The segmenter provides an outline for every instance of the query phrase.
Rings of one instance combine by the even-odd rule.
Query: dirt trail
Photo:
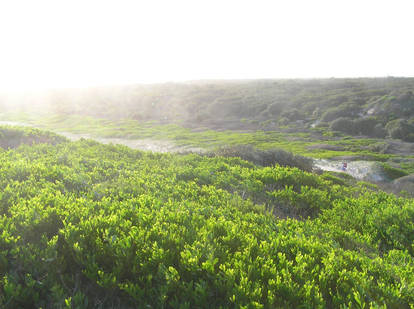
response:
[[[168,152],[187,152],[191,151],[200,153],[205,151],[205,149],[188,146],[181,146],[177,145],[170,141],[165,140],[143,139],[132,139],[116,138],[96,137],[91,135],[85,134],[81,134],[66,132],[55,132],[58,134],[62,135],[66,137],[72,141],[76,141],[82,138],[94,140],[104,144],[118,144],[127,146],[134,149],[163,153]]]
[[[158,152],[162,153],[169,152],[196,152],[200,153],[205,152],[205,149],[188,146],[183,146],[177,145],[170,141],[165,140],[143,139],[133,139],[101,137],[96,137],[92,135],[88,134],[84,134],[67,132],[55,131],[55,133],[59,134],[67,138],[72,141],[76,141],[82,138],[94,140],[104,144],[118,144],[127,146],[131,148],[136,149],[147,151]],[[29,127],[36,127],[36,126],[24,123],[19,122],[7,121],[0,121],[0,125],[24,126]]]
[[[166,140],[142,139],[107,138],[105,137],[96,137],[89,134],[83,134],[57,131],[56,133],[64,136],[72,141],[76,141],[82,138],[94,140],[104,144],[119,144],[127,146],[131,148],[140,150],[165,153],[166,152],[187,152],[191,151],[200,153],[205,152],[205,149],[188,146],[179,146],[170,141]],[[378,163],[369,161],[348,161],[348,167],[346,171],[341,171],[342,161],[321,159],[315,159],[314,162],[315,167],[327,171],[343,172],[348,174],[357,179],[375,182],[381,182],[386,180]],[[0,125],[30,126],[35,128],[35,126],[28,124],[19,122],[7,121],[0,121]]]
[[[342,171],[342,161],[334,160],[319,159],[315,159],[314,162],[315,167],[327,171],[342,172],[350,175],[355,178],[360,180],[364,180],[374,182],[382,182],[387,180],[382,170],[380,165],[376,162],[368,161],[355,161],[347,162],[348,165],[346,171]]]
[[[34,127],[35,127],[35,126],[25,123],[13,121],[0,121],[0,125],[4,125],[17,126]]]

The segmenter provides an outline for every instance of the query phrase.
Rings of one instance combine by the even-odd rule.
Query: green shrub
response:
[[[289,118],[285,117],[281,117],[278,121],[278,125],[283,126],[284,126],[288,125],[291,121],[290,122]]]
[[[0,308],[285,308],[310,308],[371,307],[408,308],[414,306],[414,224],[414,201],[380,192],[373,192],[360,186],[349,186],[334,177],[322,177],[296,168],[276,166],[262,167],[235,157],[145,153],[124,147],[81,140],[74,143],[38,144],[0,152]],[[267,163],[279,158],[292,162],[295,158],[278,150],[262,153],[249,149],[249,156]]]
[[[394,114],[398,116],[398,117],[402,117],[406,118],[410,116],[414,115],[414,96],[412,92],[413,91],[408,91],[405,93],[401,94],[397,97],[390,100],[389,105],[389,112]]]
[[[330,122],[338,118],[343,117],[352,117],[350,118],[356,117],[361,110],[361,108],[357,103],[351,102],[353,103],[346,103],[339,105],[340,106],[330,108],[324,112],[321,118],[322,123],[323,122]]]
[[[349,134],[354,135],[364,135],[376,137],[385,137],[385,131],[380,123],[378,123],[377,119],[373,117],[363,118],[358,118],[354,120],[350,118],[341,117],[331,122],[330,129],[334,131],[338,131]]]
[[[385,163],[380,163],[385,174],[387,178],[392,180],[405,176],[409,175],[408,174],[407,172],[401,169],[395,168]]]
[[[406,120],[402,119],[397,119],[387,123],[386,128],[390,137],[398,139],[400,139],[411,142],[414,141],[414,139],[412,139],[414,132],[414,126],[409,124]]]
[[[372,135],[373,137],[382,138],[386,137],[387,133],[386,129],[384,128],[383,124],[379,123],[377,124],[376,124],[372,133]]]
[[[358,133],[356,134],[363,135],[372,136],[376,134],[375,127],[378,123],[378,121],[373,117],[368,117],[366,118],[358,118],[353,121],[354,130]]]
[[[275,166],[276,164],[282,166],[298,167],[299,168],[306,171],[311,171],[313,166],[313,160],[302,156],[291,154],[293,153],[280,149],[276,149],[260,150],[250,145],[237,145],[235,146],[231,146],[223,147],[219,148],[212,153],[207,154],[210,155],[228,157],[238,157],[240,158],[261,166]]]
[[[11,148],[15,148],[23,144],[31,145],[37,143],[44,143],[55,144],[67,141],[65,137],[54,134],[54,133],[33,128],[16,127],[10,126],[0,126],[0,147],[6,149]]]
[[[330,127],[330,129],[334,131],[338,131],[350,134],[352,134],[356,132],[355,130],[353,121],[349,118],[340,117],[331,122]]]
[[[289,119],[289,121],[294,121],[304,119],[304,115],[298,109],[294,108],[292,109],[288,109],[282,112],[281,113],[281,117]]]

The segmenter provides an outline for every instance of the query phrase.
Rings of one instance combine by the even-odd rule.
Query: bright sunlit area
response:
[[[238,1],[228,0],[196,1],[192,0],[160,1],[0,1],[0,89],[5,90],[18,90],[134,83],[145,83],[207,79],[305,78],[320,77],[409,76],[414,76],[412,29],[414,25],[412,1],[325,1],[321,0],[309,1]]]
[[[98,0],[0,0],[0,309],[33,308],[100,309],[155,308],[176,309],[363,308],[378,309],[414,307],[414,0]]]

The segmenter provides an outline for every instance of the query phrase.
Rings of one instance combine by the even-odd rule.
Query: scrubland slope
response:
[[[88,140],[69,142],[62,140],[54,145],[42,143],[0,151],[0,307],[85,308],[211,308],[340,307],[375,307],[408,308],[414,306],[414,201],[381,192],[365,182],[350,187],[346,181],[329,174],[316,175],[296,168],[275,166],[262,167],[238,158],[210,157],[197,155],[157,154],[138,151],[122,146],[104,145]]]

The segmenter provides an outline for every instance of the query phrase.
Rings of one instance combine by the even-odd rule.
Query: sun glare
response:
[[[89,86],[108,84],[162,82],[201,79],[221,79],[366,76],[414,76],[414,65],[411,59],[414,51],[410,38],[413,25],[411,1],[349,1],[343,2],[321,1],[159,1],[2,1],[0,5],[0,31],[1,35],[0,64],[0,89],[12,90]]]

